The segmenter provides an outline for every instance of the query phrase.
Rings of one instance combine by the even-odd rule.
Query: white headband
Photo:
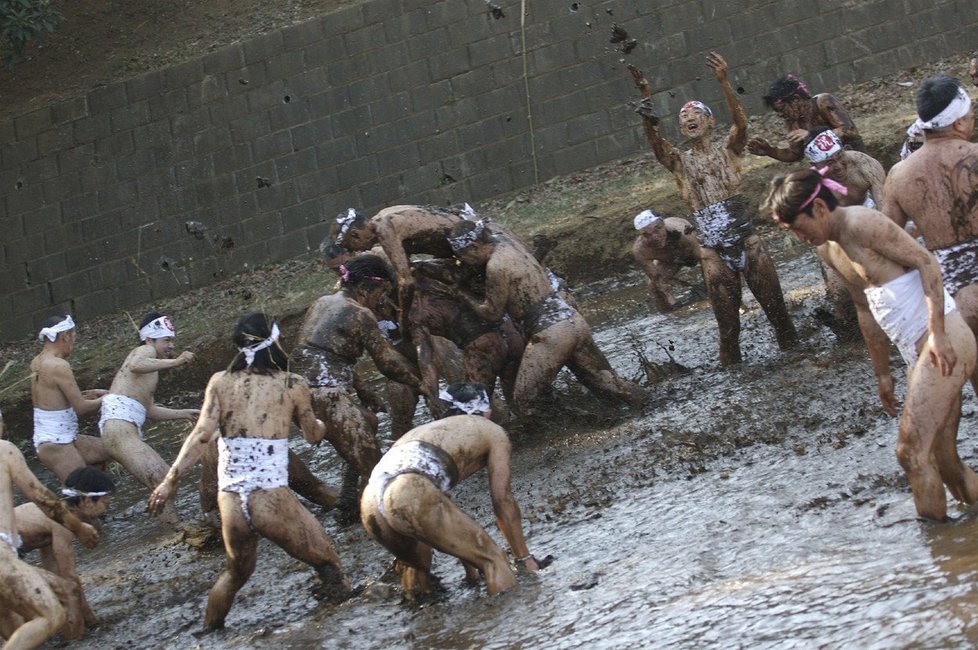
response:
[[[62,321],[50,327],[43,328],[39,331],[38,340],[43,340],[46,338],[52,342],[56,340],[58,334],[75,328],[75,325],[70,315],[67,315]]]
[[[348,208],[346,215],[337,217],[336,220],[340,227],[338,234],[335,240],[336,245],[342,245],[342,242],[346,235],[350,227],[358,215],[356,210],[353,208]]]
[[[456,252],[465,249],[475,243],[484,230],[490,219],[487,217],[474,222],[476,227],[470,231],[453,238],[449,236],[448,241],[453,251]]]
[[[834,132],[830,129],[818,134],[805,148],[805,154],[811,163],[819,163],[824,161],[843,149],[842,142]]]
[[[247,346],[238,349],[245,357],[246,363],[246,367],[251,367],[258,352],[267,348],[274,344],[279,339],[280,331],[277,322],[273,321],[270,336],[262,341],[252,346]]]
[[[940,113],[928,121],[924,121],[918,117],[915,123],[920,129],[927,130],[936,130],[945,128],[952,125],[955,121],[965,116],[971,108],[971,101],[970,97],[964,89],[959,86],[957,95]]]
[[[465,219],[475,221],[478,216],[475,210],[466,202],[463,205],[461,212],[461,214]]]
[[[655,214],[650,210],[645,209],[634,217],[633,223],[636,230],[641,230],[646,227],[650,226],[663,219]]]
[[[705,114],[710,117],[712,117],[712,110],[706,105],[702,102],[698,100],[690,100],[683,105],[681,110],[686,109],[692,109],[697,110]]]
[[[167,316],[161,316],[142,327],[139,331],[140,340],[145,341],[148,339],[157,339],[171,337],[175,337],[175,330]]]
[[[96,492],[86,492],[66,487],[61,490],[61,494],[66,497],[87,497],[92,498],[105,496],[111,493],[106,491]]]
[[[467,414],[471,415],[475,413],[485,413],[489,411],[490,407],[490,402],[487,393],[484,391],[478,396],[467,402],[462,402],[458,401],[444,389],[440,389],[439,394],[439,399],[447,403],[452,407],[460,410]]]

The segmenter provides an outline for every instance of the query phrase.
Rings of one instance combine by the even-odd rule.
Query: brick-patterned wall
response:
[[[521,29],[519,0],[494,0],[506,17],[491,18],[484,0],[374,0],[115,85],[0,123],[0,339],[28,336],[44,316],[66,310],[83,319],[204,285],[252,266],[314,251],[336,214],[353,205],[370,212],[395,203],[446,204],[487,198],[645,149],[640,123],[627,104],[636,94],[622,61],[633,62],[647,73],[662,115],[669,117],[687,97],[719,102],[718,88],[703,60],[705,51],[718,48],[726,57],[749,112],[761,111],[760,97],[770,81],[787,70],[801,75],[815,90],[828,90],[978,46],[978,3],[973,0],[657,0],[527,0],[525,29]],[[608,42],[616,21],[640,43],[626,56]]]

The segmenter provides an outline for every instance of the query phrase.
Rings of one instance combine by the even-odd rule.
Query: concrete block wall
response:
[[[978,42],[978,4],[972,0],[620,0],[526,0],[525,25],[521,27],[519,0],[494,0],[506,17],[492,18],[483,0],[372,0],[197,58],[0,122],[0,339],[29,337],[43,317],[68,310],[81,320],[206,285],[252,266],[308,254],[331,229],[334,216],[352,205],[369,212],[397,203],[447,204],[488,198],[645,149],[641,125],[627,103],[637,95],[624,64],[630,61],[644,70],[669,129],[679,105],[692,96],[715,104],[721,122],[729,119],[703,55],[713,48],[725,54],[748,111],[757,113],[766,84],[787,70],[797,73],[815,89],[826,90],[973,48]],[[608,41],[615,22],[639,42],[627,56]]]

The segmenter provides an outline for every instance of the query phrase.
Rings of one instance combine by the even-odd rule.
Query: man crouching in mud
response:
[[[178,483],[200,454],[193,448],[208,444],[216,431],[219,436],[219,490],[218,501],[228,565],[209,593],[204,623],[205,629],[222,629],[234,597],[255,570],[259,535],[266,537],[296,558],[312,566],[321,578],[323,596],[336,602],[346,599],[350,592],[349,583],[343,575],[339,559],[324,528],[288,489],[288,437],[293,420],[297,421],[308,443],[319,443],[325,432],[325,425],[313,415],[310,390],[300,376],[287,372],[288,357],[279,344],[279,327],[259,312],[241,317],[232,338],[239,351],[228,370],[213,374],[207,385],[201,415],[164,480],[152,493],[149,503],[151,510],[159,510],[169,500]]]
[[[99,536],[93,527],[83,522],[74,514],[32,474],[18,448],[9,441],[0,440],[0,632],[8,639],[4,649],[11,650],[38,647],[60,630],[66,621],[66,612],[51,584],[57,577],[22,561],[17,554],[21,544],[14,512],[13,486],[41,508],[45,515],[72,531],[85,546],[92,548],[98,544]]]
[[[797,340],[797,334],[788,314],[775,268],[749,217],[745,197],[741,194],[743,179],[741,164],[747,139],[747,117],[727,79],[727,64],[717,52],[710,52],[708,62],[721,86],[734,122],[724,143],[711,144],[710,138],[715,122],[711,109],[699,101],[688,101],[679,112],[679,129],[687,137],[691,148],[683,153],[676,150],[659,134],[658,118],[653,109],[648,82],[635,67],[629,68],[644,97],[636,112],[643,116],[646,134],[657,160],[671,172],[683,198],[692,210],[701,246],[700,258],[705,285],[719,328],[720,347],[719,358],[722,365],[741,363],[740,335],[741,277],[745,279],[771,323],[781,350],[793,347]]]
[[[908,388],[897,441],[897,456],[909,479],[918,516],[937,521],[946,521],[945,484],[956,499],[969,505],[978,499],[978,476],[960,460],[955,444],[961,409],[961,387],[976,367],[976,340],[942,284],[939,263],[903,229],[881,212],[860,206],[841,207],[832,191],[845,194],[845,187],[810,169],[775,178],[765,205],[777,221],[791,230],[800,240],[819,247],[822,257],[844,278],[858,311],[860,326],[869,351],[884,409],[895,416],[897,404],[890,373],[887,335],[895,343],[908,366]]]
[[[444,418],[415,428],[397,440],[374,469],[361,500],[361,519],[368,533],[396,556],[402,565],[401,585],[407,598],[431,592],[432,548],[459,558],[465,567],[467,580],[477,581],[481,572],[490,595],[516,587],[517,583],[506,554],[471,517],[460,510],[447,494],[455,485],[483,468],[487,468],[491,498],[498,525],[508,543],[518,568],[534,574],[539,568],[536,560],[528,550],[521,525],[521,513],[510,487],[510,443],[506,432],[488,419],[490,407],[485,387],[480,384],[453,384],[442,395],[448,409]]]
[[[356,373],[355,365],[366,349],[382,374],[424,394],[417,369],[390,344],[379,327],[373,309],[389,295],[393,280],[392,271],[379,256],[363,254],[340,266],[340,291],[317,299],[307,312],[299,333],[300,345],[292,352],[292,367],[305,377],[312,391],[314,410],[327,426],[326,438],[347,463],[337,509],[339,523],[353,523],[358,502],[358,477],[366,478],[381,455],[376,437],[378,417],[372,412],[384,408],[378,396],[367,388]],[[427,395],[429,402],[438,396]],[[353,400],[356,394],[362,405]]]
[[[477,222],[463,220],[453,228],[449,241],[458,259],[478,269],[485,268],[484,300],[458,289],[456,293],[479,316],[491,322],[499,322],[506,313],[519,325],[525,340],[525,347],[516,377],[513,392],[513,408],[522,419],[532,415],[535,402],[548,389],[564,364],[593,393],[638,406],[648,397],[641,387],[618,376],[594,342],[589,325],[581,314],[558,293],[546,271],[525,247],[504,237],[494,235],[485,219]]]
[[[633,220],[633,225],[638,234],[632,248],[632,255],[638,266],[646,273],[651,300],[662,314],[676,309],[676,300],[666,284],[682,267],[695,267],[699,262],[700,248],[695,238],[690,234],[694,232],[693,226],[684,219],[671,217],[664,219],[647,209],[636,215]]]

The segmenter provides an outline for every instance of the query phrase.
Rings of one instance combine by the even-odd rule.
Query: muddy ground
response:
[[[447,586],[443,597],[421,607],[403,604],[395,587],[379,580],[390,558],[357,527],[341,529],[326,512],[310,507],[331,534],[353,583],[367,585],[365,594],[339,606],[321,606],[312,596],[313,574],[264,541],[257,572],[239,595],[223,633],[196,638],[207,590],[223,566],[223,553],[215,540],[171,533],[145,518],[145,490],[119,471],[120,490],[102,527],[103,545],[94,551],[79,549],[79,566],[91,603],[103,621],[77,647],[561,647],[965,647],[978,643],[978,598],[971,587],[978,565],[972,542],[977,524],[969,515],[956,526],[928,527],[915,523],[909,490],[892,452],[897,424],[880,410],[866,353],[860,344],[840,344],[809,316],[822,299],[821,279],[811,251],[763,224],[760,230],[776,260],[792,315],[804,338],[798,350],[781,352],[749,291],[742,311],[745,364],[725,371],[716,362],[715,322],[696,288],[697,273],[685,271],[677,288],[686,305],[668,317],[654,313],[627,258],[631,215],[645,207],[684,217],[669,178],[643,153],[476,207],[528,235],[541,231],[560,240],[550,263],[576,286],[598,342],[620,373],[647,383],[653,396],[641,410],[602,404],[563,375],[556,385],[551,417],[513,427],[515,488],[532,552],[556,561],[537,577],[523,577],[520,590],[495,598],[461,585],[461,571],[443,555],[436,558],[436,572]],[[197,404],[205,379],[231,357],[225,339],[236,314],[260,308],[284,317],[291,332],[304,307],[327,288],[330,279],[311,258],[268,267],[153,306],[175,315],[179,343],[198,352],[198,364],[163,377],[158,399],[174,407]],[[912,113],[909,85],[934,68],[963,74],[963,55],[866,84],[836,90],[857,120],[873,153],[890,164]],[[129,314],[113,314],[79,326],[80,345],[73,360],[83,387],[106,385],[135,338]],[[12,435],[45,482],[55,485],[29,449],[29,414],[23,377],[36,343],[18,340],[0,345],[0,364],[10,363],[0,380],[0,399]],[[456,489],[457,500],[497,538],[483,473]],[[966,394],[959,447],[967,463],[978,465],[974,395]],[[294,447],[325,480],[339,483],[338,463],[329,448],[311,450],[297,440]],[[148,438],[168,461],[174,457],[186,424],[151,427]],[[756,200],[772,174],[785,168],[752,159],[747,192]],[[189,520],[198,513],[192,484],[184,482],[178,506]],[[779,128],[770,116],[752,117],[753,131],[773,135]],[[902,390],[902,361],[892,358]]]

